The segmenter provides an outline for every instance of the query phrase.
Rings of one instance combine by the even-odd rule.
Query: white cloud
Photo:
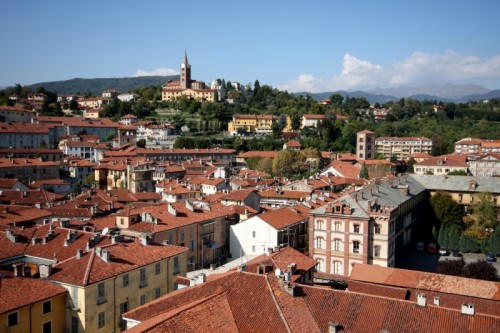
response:
[[[175,69],[165,68],[156,68],[150,71],[146,71],[141,69],[137,70],[134,76],[138,77],[139,76],[163,76],[178,75],[179,71]]]
[[[487,59],[471,56],[467,56],[454,51],[447,51],[442,54],[432,54],[420,52],[415,52],[402,61],[384,67],[366,60],[359,59],[347,52],[343,58],[343,68],[341,72],[328,79],[317,78],[307,74],[301,74],[297,79],[278,86],[278,88],[287,90],[291,92],[305,91],[312,92],[320,92],[340,90],[350,91],[360,89],[368,89],[376,87],[390,87],[404,85],[417,85],[429,83],[479,83],[483,80],[500,78],[500,55]]]

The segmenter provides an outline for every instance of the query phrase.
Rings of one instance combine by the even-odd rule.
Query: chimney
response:
[[[417,294],[417,305],[424,307],[426,306],[426,298],[425,294]]]
[[[20,262],[19,262],[12,265],[14,270],[14,276],[19,277],[23,275],[23,271],[24,263]]]
[[[16,243],[17,241],[17,236],[13,234],[13,232],[9,229],[6,230],[6,235],[9,240],[13,243]]]
[[[439,306],[440,306],[440,297],[438,296],[434,296],[433,301],[434,305]]]
[[[37,237],[33,237],[31,241],[31,242],[32,245],[36,245],[38,241],[38,238]]]
[[[464,314],[471,315],[473,316],[475,312],[474,308],[474,304],[472,303],[463,303],[461,309],[461,313]]]
[[[40,278],[46,278],[50,276],[52,272],[52,265],[40,265],[39,268]]]
[[[101,259],[107,263],[109,263],[111,261],[110,254],[110,250],[106,249],[102,249],[101,254]]]
[[[175,208],[169,203],[167,203],[167,211],[174,216],[177,216],[177,212]]]
[[[66,247],[70,244],[70,240],[69,239],[65,239],[64,242],[64,246]]]
[[[339,333],[342,328],[342,327],[339,323],[335,322],[329,322],[328,325],[328,333]]]
[[[146,246],[148,245],[149,241],[147,235],[141,235],[140,237],[140,241],[141,245]]]
[[[83,250],[81,249],[79,249],[77,250],[76,259],[80,259],[83,255]]]

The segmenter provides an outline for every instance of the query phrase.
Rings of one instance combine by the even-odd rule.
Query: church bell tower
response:
[[[191,67],[189,63],[188,64],[187,52],[185,51],[183,64],[181,64],[180,73],[180,85],[181,89],[186,89],[191,88]]]

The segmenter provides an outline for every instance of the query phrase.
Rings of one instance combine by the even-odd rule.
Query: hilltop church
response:
[[[186,96],[191,99],[196,99],[202,101],[206,101],[215,102],[217,99],[217,89],[207,89],[204,82],[191,79],[191,66],[188,62],[187,54],[185,51],[184,60],[180,67],[180,81],[168,81],[162,88],[162,100],[167,101],[174,100],[182,96]]]

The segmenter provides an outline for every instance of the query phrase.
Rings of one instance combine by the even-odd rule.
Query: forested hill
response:
[[[30,86],[35,92],[39,87],[43,87],[47,91],[57,92],[59,94],[74,94],[79,93],[84,94],[89,92],[95,96],[100,96],[104,90],[113,89],[121,93],[129,92],[141,87],[153,86],[158,85],[162,85],[169,80],[179,80],[178,74],[173,76],[145,76],[137,77],[115,78],[99,78],[89,79],[77,78],[69,80],[38,83]]]

